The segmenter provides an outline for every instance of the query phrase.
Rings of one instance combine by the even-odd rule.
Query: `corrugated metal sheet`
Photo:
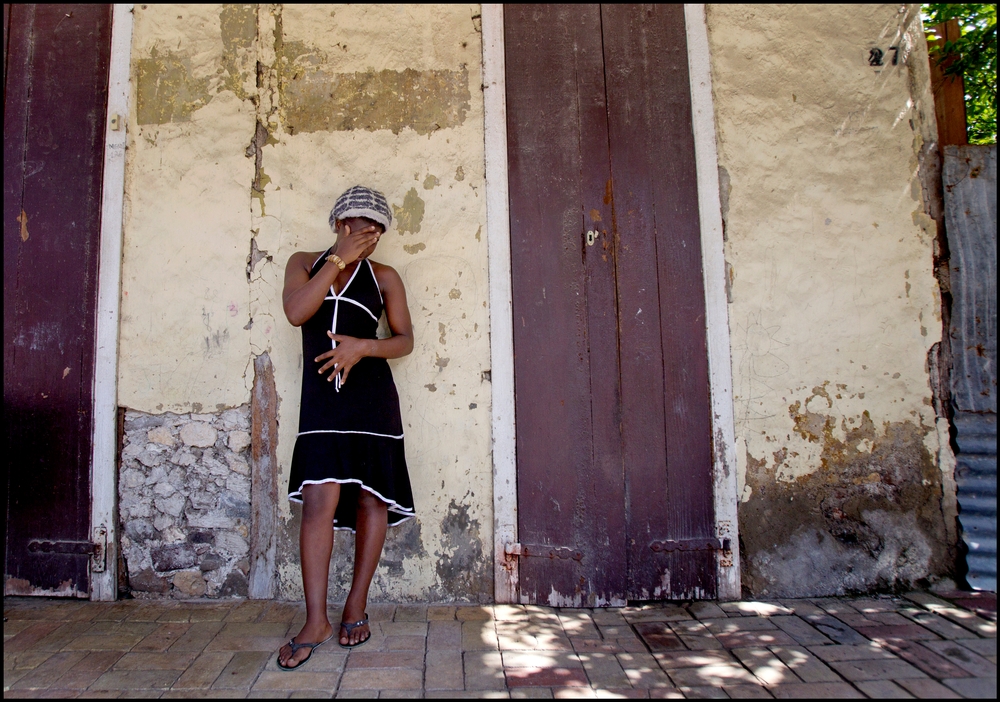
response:
[[[958,449],[956,475],[959,518],[968,552],[968,582],[977,589],[996,590],[996,440],[996,359],[996,322],[996,145],[988,146],[946,146],[943,173],[946,227],[950,251],[950,273],[953,302],[950,333],[953,358],[951,381]]]
[[[956,477],[960,510],[959,519],[967,547],[968,581],[974,588],[996,591],[997,523],[997,457],[996,446],[997,436],[996,413],[956,413],[955,422],[959,452],[957,456]]]

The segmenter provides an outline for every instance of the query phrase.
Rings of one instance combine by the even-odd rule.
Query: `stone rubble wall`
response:
[[[251,477],[250,461],[250,413],[248,404],[214,414],[151,414],[130,410],[126,411],[119,481],[121,550],[127,571],[129,587],[135,597],[246,597],[248,591]]]

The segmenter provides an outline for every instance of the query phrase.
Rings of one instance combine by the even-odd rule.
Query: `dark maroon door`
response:
[[[681,5],[506,6],[505,28],[509,179],[510,190],[521,601],[595,607],[633,600],[715,597],[715,550],[710,425],[704,299],[684,17]]]
[[[111,30],[111,5],[38,5],[5,5],[4,204],[4,400],[6,435],[7,501],[5,559],[5,594],[89,595],[90,471],[95,319],[105,121]]]

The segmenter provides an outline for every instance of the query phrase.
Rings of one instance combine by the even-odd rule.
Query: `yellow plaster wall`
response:
[[[888,5],[711,5],[708,19],[731,302],[729,307],[739,468],[740,527],[744,548],[744,584],[757,594],[819,594],[913,580],[943,569],[944,538],[937,433],[927,366],[928,352],[941,335],[940,297],[933,271],[934,226],[924,214],[918,170],[921,147],[934,132],[933,107],[928,97],[927,56],[916,6]],[[872,46],[886,51],[884,67],[868,65]],[[891,46],[899,46],[899,64],[893,66]]]
[[[133,57],[133,110],[130,116],[119,404],[148,412],[208,412],[249,401],[255,355],[270,354],[280,401],[278,446],[281,531],[278,553],[280,596],[300,599],[296,517],[284,497],[297,426],[302,366],[300,332],[286,322],[280,305],[284,265],[295,250],[321,251],[334,241],[326,219],[337,195],[356,182],[383,190],[395,211],[394,223],[372,258],[396,268],[406,284],[416,341],[412,355],[390,362],[399,391],[418,520],[390,531],[385,558],[372,586],[373,599],[492,599],[492,513],[489,368],[480,33],[478,6],[200,5],[136,5]],[[330,597],[342,597],[343,576],[349,538],[339,538]]]

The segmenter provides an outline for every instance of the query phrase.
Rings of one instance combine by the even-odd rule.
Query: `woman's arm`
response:
[[[309,275],[313,254],[301,252],[292,255],[286,267],[283,295],[283,307],[286,317],[293,326],[300,326],[311,318],[321,306],[327,292],[341,271],[338,266],[331,261],[327,261],[316,275],[310,280]],[[375,224],[352,232],[349,226],[345,225],[343,235],[339,238],[334,251],[342,260],[344,264],[349,265],[360,257],[365,250],[377,242],[381,232]]]
[[[412,352],[414,341],[411,321],[406,300],[405,288],[399,275],[393,268],[374,263],[376,278],[382,293],[387,320],[392,336],[385,339],[360,339],[328,332],[328,336],[338,343],[336,348],[317,357],[316,362],[327,360],[318,370],[322,374],[329,370],[342,371],[341,385],[345,384],[350,369],[362,358],[368,356],[389,359],[402,357]],[[334,371],[326,380],[331,380],[336,376]]]

